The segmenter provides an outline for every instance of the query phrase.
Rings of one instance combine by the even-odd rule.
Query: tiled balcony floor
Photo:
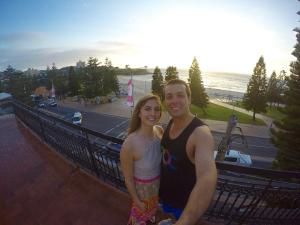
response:
[[[25,128],[21,125],[17,123],[14,117],[0,117],[0,225],[125,225],[127,221],[130,205],[130,201],[129,196],[99,182],[77,169],[55,154],[46,146],[42,143]]]

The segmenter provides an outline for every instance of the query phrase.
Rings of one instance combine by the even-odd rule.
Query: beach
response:
[[[223,102],[227,102],[241,100],[243,97],[244,93],[236,91],[232,91],[228,90],[213,88],[205,88],[206,92],[210,98],[216,99]],[[146,94],[151,93],[151,80],[147,79],[142,80],[143,76],[144,75],[138,77],[134,76],[133,79],[133,83],[134,87],[133,94],[135,101],[139,99],[142,96]],[[127,85],[128,81],[130,78],[130,76],[118,76],[120,87],[120,88],[123,92],[127,92]]]

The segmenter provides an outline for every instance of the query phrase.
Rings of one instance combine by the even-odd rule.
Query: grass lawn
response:
[[[267,112],[265,113],[260,113],[266,116],[270,117],[275,120],[280,120],[286,116],[281,112],[279,111],[277,107],[272,107],[268,106],[267,108]],[[245,108],[242,103],[241,101],[237,101],[232,103],[227,103],[233,105],[240,108],[244,108],[245,110]]]
[[[191,110],[193,114],[197,115],[199,118],[223,121],[228,121],[229,117],[234,113],[238,118],[238,122],[241,123],[257,125],[267,125],[260,119],[256,118],[256,122],[252,120],[252,116],[235,111],[231,109],[227,108],[211,103],[209,103],[208,107],[205,109],[207,114],[205,115],[200,108],[193,105],[191,106]]]
[[[285,114],[284,114],[277,109],[276,107],[272,107],[272,108],[268,106],[267,109],[267,113],[264,113],[264,115],[268,116],[276,120],[280,120],[284,118],[285,116]]]

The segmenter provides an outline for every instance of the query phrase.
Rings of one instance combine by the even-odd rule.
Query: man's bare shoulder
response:
[[[162,127],[163,126],[157,125],[156,124],[153,128],[153,129],[155,136],[159,138],[160,139],[162,139],[162,136],[164,131]]]
[[[207,138],[211,137],[212,139],[212,136],[211,131],[207,125],[202,125],[204,126],[200,126],[196,128],[195,129],[192,134],[195,138]]]
[[[202,126],[195,128],[195,129],[191,136],[191,141],[190,145],[195,147],[195,149],[213,149],[214,147],[214,140],[210,130],[208,126],[204,125],[206,126]]]
[[[154,129],[161,131],[163,131],[163,127],[160,125],[154,125]]]

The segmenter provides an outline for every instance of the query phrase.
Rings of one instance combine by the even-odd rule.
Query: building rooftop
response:
[[[17,123],[14,116],[0,116],[0,220],[0,224],[13,225],[29,224],[34,225],[40,224],[47,225],[59,224],[82,225],[119,225],[126,224],[128,218],[130,206],[130,200],[128,195],[101,182],[66,161],[55,153],[38,139],[27,129]]]
[[[89,136],[100,138],[117,143],[121,143],[120,139],[101,134],[83,127],[79,128],[72,124],[17,102],[13,102],[14,112],[17,118],[13,115],[0,116],[0,225],[19,225],[36,224],[51,225],[55,224],[64,225],[119,225],[126,224],[130,208],[130,202],[129,195],[118,190],[112,186],[124,189],[124,180],[118,165],[119,161],[118,153],[109,149],[106,144],[93,143]],[[299,186],[300,173],[289,171],[279,171],[233,165],[220,162],[216,162],[219,174],[216,192],[208,209],[202,218],[201,224],[255,224],[299,224],[300,215]],[[51,145],[55,150],[48,147],[45,143]],[[73,161],[77,166],[70,163],[67,159]],[[77,165],[89,173],[83,172]],[[70,126],[74,131],[69,131]],[[104,180],[107,184],[100,182]]]

